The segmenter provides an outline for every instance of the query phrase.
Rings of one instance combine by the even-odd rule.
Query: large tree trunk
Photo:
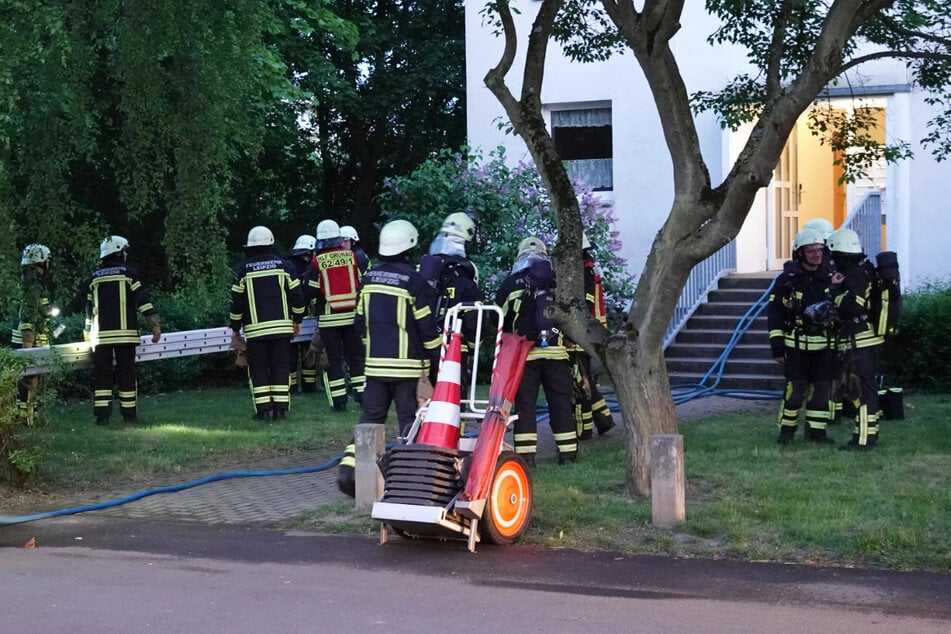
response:
[[[623,335],[615,335],[609,341],[604,355],[605,363],[613,380],[626,431],[627,457],[627,490],[630,495],[647,496],[650,492],[650,437],[656,434],[677,433],[677,421],[664,359],[663,353],[640,346],[636,340],[632,340]]]

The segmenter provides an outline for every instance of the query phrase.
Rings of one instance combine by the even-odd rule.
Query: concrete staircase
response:
[[[667,364],[671,385],[698,384],[725,348],[740,320],[769,286],[777,272],[733,274],[720,280],[718,289],[710,292],[706,303],[701,305],[666,350]],[[782,369],[771,357],[767,334],[766,314],[765,310],[735,346],[726,365],[717,389],[782,390],[784,385]],[[711,379],[705,385],[711,385]]]

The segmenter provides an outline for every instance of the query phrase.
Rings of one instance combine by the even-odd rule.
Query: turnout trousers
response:
[[[847,372],[857,378],[859,389],[858,399],[852,400],[856,410],[852,443],[861,447],[877,445],[879,431],[878,424],[879,400],[876,378],[881,345],[869,347],[852,349],[847,354],[845,362]]]
[[[317,374],[316,364],[310,364],[307,360],[307,355],[310,344],[309,342],[292,342],[290,345],[290,387],[296,387],[302,392],[316,392]]]
[[[532,459],[537,450],[537,401],[540,387],[544,388],[549,414],[549,423],[553,433],[558,452],[559,461],[569,461],[574,459],[577,453],[577,442],[578,438],[571,400],[573,382],[568,362],[564,360],[546,359],[536,359],[526,362],[523,376],[516,395],[514,406],[519,418],[514,423],[513,437],[516,453],[531,455]]]
[[[831,387],[836,365],[836,356],[834,350],[804,351],[787,347],[785,366],[786,384],[780,414],[780,428],[796,429],[801,408],[806,406],[805,419],[809,430],[825,431],[829,422],[829,403],[831,396]]]
[[[354,325],[347,326],[321,327],[320,334],[325,346],[329,365],[327,369],[327,382],[328,396],[333,406],[340,409],[346,406],[348,389],[347,378],[349,373],[350,388],[353,392],[355,400],[359,403],[365,386],[364,368],[365,350]]]
[[[277,337],[273,338],[247,339],[247,349],[248,371],[255,411],[260,416],[265,416],[270,412],[285,412],[289,409],[290,337]]]
[[[135,419],[137,415],[137,396],[135,358],[136,344],[98,344],[93,352],[94,376],[94,414],[98,420],[107,420],[110,416],[114,386],[117,390],[120,410],[124,419]]]

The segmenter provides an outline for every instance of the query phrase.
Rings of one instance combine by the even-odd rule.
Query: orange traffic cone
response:
[[[460,431],[461,354],[462,336],[461,332],[453,332],[447,350],[441,360],[432,398],[416,439],[416,443],[457,450]]]

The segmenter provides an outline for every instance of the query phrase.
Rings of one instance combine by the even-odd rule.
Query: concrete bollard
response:
[[[357,424],[354,432],[355,454],[355,507],[369,509],[383,495],[384,481],[376,461],[385,452],[385,426],[377,424]]]
[[[655,526],[670,527],[675,523],[685,519],[685,482],[683,456],[683,439],[682,435],[666,434],[657,434],[650,437],[651,467],[652,521]]]

